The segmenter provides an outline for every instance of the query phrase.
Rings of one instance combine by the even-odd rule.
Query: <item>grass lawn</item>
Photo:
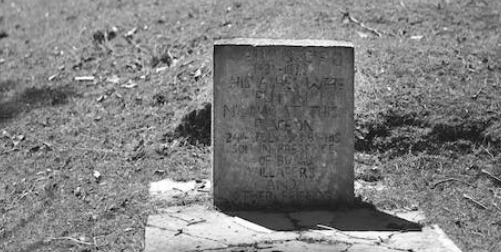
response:
[[[149,0],[84,0],[22,1],[0,0],[0,251],[142,251],[144,247],[144,227],[147,217],[163,205],[148,198],[148,183],[165,178],[184,180],[209,178],[210,149],[205,128],[196,128],[197,134],[186,134],[179,125],[186,125],[183,116],[211,101],[212,79],[212,45],[215,39],[233,37],[348,40],[355,44],[356,60],[355,102],[356,142],[355,166],[358,181],[383,185],[385,190],[360,189],[356,192],[365,200],[383,209],[407,208],[423,210],[431,223],[438,223],[464,251],[497,251],[501,237],[501,184],[496,178],[501,177],[501,59],[501,2],[494,0],[475,1],[399,0],[313,1],[297,0],[253,1],[199,0],[171,1]]]

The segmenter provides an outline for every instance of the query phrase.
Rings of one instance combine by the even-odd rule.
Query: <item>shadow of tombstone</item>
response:
[[[247,211],[225,211],[224,213],[230,216],[234,216],[246,220],[263,227],[276,231],[289,231],[320,230],[333,229],[343,231],[422,231],[422,226],[418,223],[407,220],[385,212],[380,211],[374,208],[355,208],[353,209],[331,210],[308,210],[293,212]]]

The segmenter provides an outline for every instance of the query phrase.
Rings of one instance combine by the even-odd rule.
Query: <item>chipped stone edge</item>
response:
[[[272,39],[250,38],[234,38],[230,39],[219,39],[214,42],[214,46],[229,46],[233,45],[248,46],[285,46],[308,47],[343,47],[352,48],[355,46],[350,42],[346,41],[328,40],[304,39],[292,40],[294,39]]]
[[[437,224],[432,224],[431,226],[433,230],[437,233],[438,237],[439,238],[437,239],[441,241],[443,246],[451,250],[449,251],[452,252],[463,252],[457,246],[446,234]]]

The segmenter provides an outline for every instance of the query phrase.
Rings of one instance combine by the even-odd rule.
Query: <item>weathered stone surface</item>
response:
[[[448,238],[437,225],[427,226],[418,231],[369,231],[347,231],[335,228],[331,230],[307,229],[298,226],[296,231],[274,231],[274,220],[281,222],[291,222],[282,226],[294,226],[303,223],[309,222],[326,225],[325,220],[335,219],[338,214],[346,215],[335,211],[309,214],[307,212],[289,213],[250,212],[238,215],[226,214],[200,206],[192,206],[190,207],[173,207],[166,209],[161,214],[149,216],[145,232],[145,252],[190,251],[330,251],[358,252],[365,251],[391,252],[402,251],[429,252],[460,252],[456,245]],[[370,218],[377,219],[371,210],[362,210],[351,217],[352,222],[363,221]],[[252,221],[254,219],[266,220],[264,226]],[[313,214],[317,214],[317,219],[312,218]],[[382,222],[391,223],[384,220],[379,220]]]
[[[214,104],[213,108],[214,186],[214,204],[221,209],[278,209],[332,207],[342,206],[352,201],[354,192],[353,177],[353,112],[354,48],[349,42],[297,40],[234,39],[217,41],[214,48]]]

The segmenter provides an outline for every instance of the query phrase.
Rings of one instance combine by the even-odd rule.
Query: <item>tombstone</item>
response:
[[[353,163],[354,141],[354,49],[352,44],[347,42],[318,40],[230,39],[216,41],[214,48],[214,95],[213,118],[213,179],[214,203],[217,208],[224,210],[264,209],[275,210],[321,208],[334,208],[352,203],[354,196],[354,176]]]

